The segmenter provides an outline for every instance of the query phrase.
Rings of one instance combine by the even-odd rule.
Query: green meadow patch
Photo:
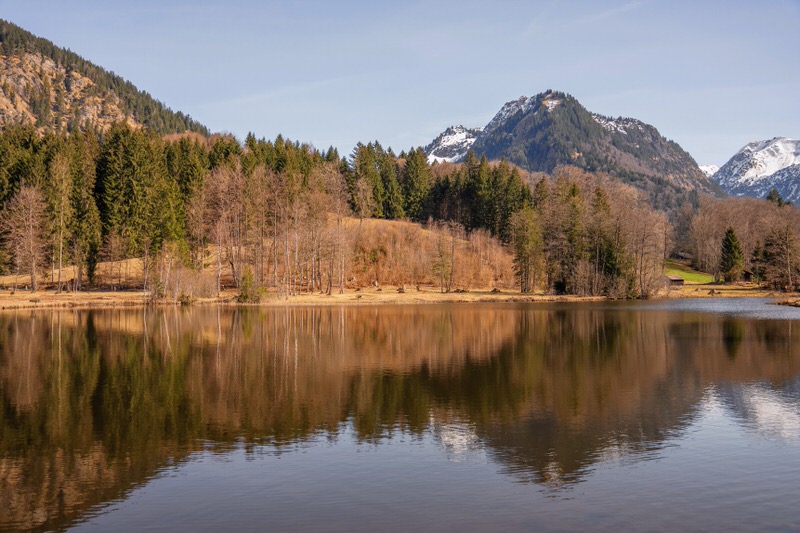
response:
[[[664,273],[667,275],[682,276],[687,283],[700,284],[706,284],[713,283],[714,279],[713,275],[695,270],[683,264],[674,261],[668,260],[665,265]]]

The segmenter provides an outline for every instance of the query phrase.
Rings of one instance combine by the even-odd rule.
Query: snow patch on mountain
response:
[[[800,198],[800,140],[777,137],[773,139],[748,143],[714,174],[714,178],[727,193],[737,196],[749,196],[763,198],[774,187],[783,198],[796,203]]]
[[[428,161],[430,165],[436,162],[455,162],[461,160],[466,154],[483,128],[466,128],[461,125],[456,125],[448,128],[428,145],[423,149],[428,155]]]
[[[719,171],[720,167],[716,165],[711,164],[709,165],[700,165],[699,167],[701,171],[705,174],[705,176],[710,178]]]
[[[562,103],[562,100],[553,98],[548,98],[543,101],[543,105],[547,108],[548,111],[552,111]]]
[[[627,135],[629,131],[635,128],[641,131],[644,131],[644,124],[636,119],[619,117],[615,119],[594,113],[591,113],[592,118],[606,130],[613,133],[614,132]]]
[[[507,102],[486,126],[483,131],[489,132],[494,130],[505,123],[510,118],[518,113],[524,114],[531,110],[537,102],[537,98],[522,96],[518,100]]]

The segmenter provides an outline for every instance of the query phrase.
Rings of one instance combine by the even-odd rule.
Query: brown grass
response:
[[[672,288],[664,291],[663,297],[672,298],[703,298],[726,297],[786,297],[790,295],[777,292],[751,283],[737,283],[735,284],[687,284],[682,287]]]
[[[516,291],[506,291],[494,292],[489,289],[479,289],[460,292],[441,293],[436,287],[405,288],[405,293],[400,293],[396,286],[383,286],[378,288],[356,289],[346,289],[342,295],[336,291],[330,295],[315,293],[284,297],[273,291],[268,291],[260,306],[352,305],[417,304],[508,302],[560,302],[603,301],[604,297],[585,297],[554,295],[542,293],[522,294]],[[34,292],[18,290],[15,294],[10,290],[0,290],[0,309],[51,308],[61,307],[84,308],[99,308],[149,305],[149,296],[141,291],[103,291],[63,292],[59,294],[51,289]],[[792,295],[779,294],[753,286],[739,285],[694,285],[666,291],[659,296],[668,298],[771,297],[788,298]],[[229,288],[218,298],[200,298],[195,301],[195,305],[224,305],[235,304],[238,291]]]

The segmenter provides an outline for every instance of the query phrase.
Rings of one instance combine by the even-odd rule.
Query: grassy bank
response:
[[[443,293],[433,287],[423,287],[419,290],[411,289],[401,293],[394,286],[358,290],[348,289],[342,294],[336,293],[329,295],[317,293],[292,296],[288,298],[267,292],[259,306],[309,305],[409,304],[508,302],[559,302],[602,301],[604,297],[585,297],[539,293],[523,294],[513,291],[495,291],[487,289]],[[40,290],[36,292],[3,290],[0,294],[0,309],[71,308],[99,308],[145,306],[151,303],[149,296],[141,291],[90,291],[57,293],[53,290]],[[691,284],[663,291],[659,296],[665,298],[762,297],[788,298],[792,295],[780,294],[751,285],[724,285]],[[220,298],[201,298],[194,300],[193,305],[236,305],[238,290],[225,290]],[[171,301],[155,303],[159,305],[176,305]]]
[[[358,288],[348,288],[341,294],[334,288],[333,294],[305,293],[286,298],[273,290],[266,291],[259,306],[308,305],[412,304],[504,302],[559,302],[600,301],[606,298],[546,294],[542,292],[527,295],[509,288],[473,288],[442,293],[436,285],[426,284],[418,288],[406,286],[401,292],[397,285],[369,286]],[[52,288],[32,292],[24,289],[25,277],[0,276],[0,309],[71,308],[100,308],[157,305],[177,305],[174,300],[153,302],[149,294],[139,289],[109,290],[110,285],[121,277],[130,286],[141,286],[143,269],[140,259],[133,259],[117,263],[101,263],[98,269],[99,288],[87,291],[58,293]],[[656,297],[667,298],[758,297],[792,298],[794,295],[778,294],[751,284],[714,284],[711,274],[694,271],[689,266],[673,261],[668,261],[664,273],[682,276],[687,283],[681,287],[666,288]],[[193,305],[235,305],[239,294],[237,289],[225,289],[219,297],[202,297],[191,300]],[[223,286],[232,287],[233,281],[227,272],[223,279]],[[69,268],[64,271],[65,279],[73,279],[75,273]],[[204,291],[206,295],[215,293],[212,287],[205,287]],[[41,282],[52,287],[52,280],[48,279]],[[13,286],[19,287],[15,292]]]

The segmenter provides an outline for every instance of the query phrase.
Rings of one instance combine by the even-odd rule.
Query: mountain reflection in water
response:
[[[359,442],[380,444],[401,435],[432,436],[453,461],[472,451],[480,451],[516,481],[537,483],[550,490],[572,485],[591,475],[593,465],[612,459],[631,461],[649,458],[693,422],[709,393],[747,428],[766,438],[800,440],[800,349],[793,340],[798,331],[795,321],[759,320],[737,316],[607,305],[541,306],[507,305],[328,307],[264,309],[215,308],[78,311],[59,310],[0,315],[0,529],[54,529],[77,523],[93,507],[120,499],[164,469],[206,449],[223,452],[240,445],[281,450],[351,430]]]

